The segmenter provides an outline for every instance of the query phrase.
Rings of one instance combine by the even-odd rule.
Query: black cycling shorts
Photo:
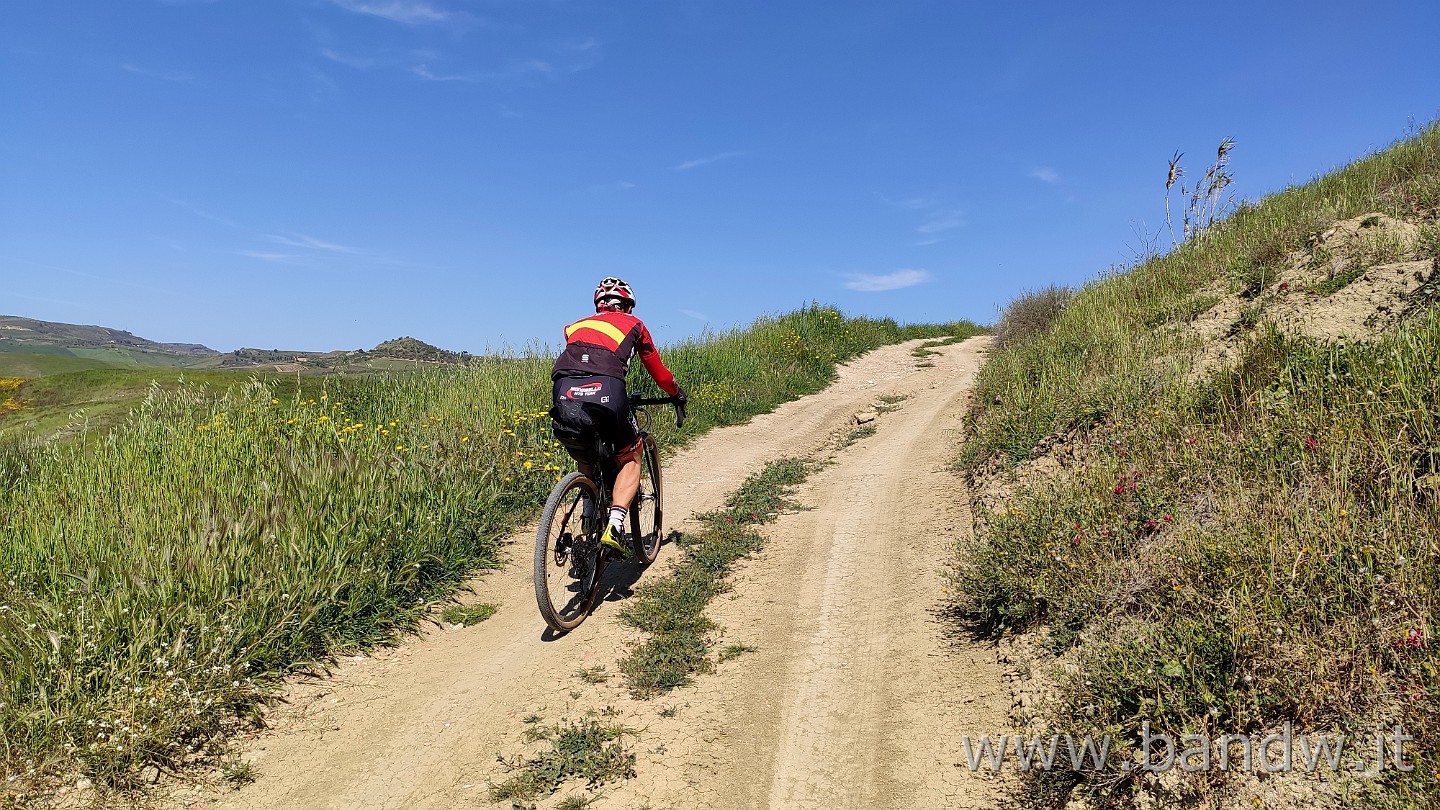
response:
[[[596,375],[561,377],[554,381],[550,415],[554,421],[552,427],[555,437],[579,463],[592,464],[596,462],[596,438],[603,440],[614,449],[616,460],[622,464],[632,458],[639,441],[624,381],[614,377]]]

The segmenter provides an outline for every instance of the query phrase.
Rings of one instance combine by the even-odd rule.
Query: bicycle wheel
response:
[[[662,522],[662,489],[660,459],[654,437],[646,433],[643,442],[640,463],[640,479],[639,488],[630,509],[632,542],[637,555],[637,561],[646,565],[652,563],[658,555],[663,535]]]
[[[551,493],[543,510],[537,534],[534,561],[534,582],[538,607],[547,624],[556,631],[568,631],[578,626],[586,617],[599,591],[605,556],[601,554],[597,533],[582,526],[582,500],[588,498],[598,505],[594,525],[599,527],[601,519],[598,515],[599,494],[594,483],[580,472],[572,472],[558,483]]]

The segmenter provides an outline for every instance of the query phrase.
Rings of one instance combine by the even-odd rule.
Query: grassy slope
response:
[[[33,377],[11,393],[25,407],[12,411],[0,411],[0,436],[52,436],[73,424],[78,432],[102,433],[123,421],[128,413],[143,401],[154,387],[173,392],[183,383],[221,392],[252,379],[263,380],[281,390],[309,395],[321,390],[326,383],[319,379],[250,371],[223,371],[154,367],[105,368],[83,367],[79,370],[64,371],[65,365],[47,365],[42,376]],[[0,352],[0,361],[7,355]]]
[[[1236,369],[1188,382],[1181,331],[1163,327],[1203,307],[1203,290],[1215,282],[1242,288],[1332,221],[1373,211],[1432,223],[1440,203],[1440,127],[1419,136],[1313,182],[1243,208],[1200,240],[1127,272],[1109,275],[1085,287],[1047,333],[997,353],[982,372],[964,463],[976,476],[1029,457],[1043,437],[1059,433],[1082,461],[1074,478],[1018,479],[1015,496],[987,524],[958,577],[963,609],[995,630],[1046,627],[1052,649],[1078,663],[1048,721],[1062,731],[1113,733],[1132,741],[1142,721],[1175,733],[1258,732],[1292,720],[1300,730],[1370,734],[1376,723],[1402,722],[1413,736],[1413,774],[1388,770],[1370,786],[1367,804],[1429,808],[1440,802],[1440,660],[1433,654],[1440,569],[1440,477],[1440,314],[1431,309],[1379,343],[1324,344],[1287,338],[1261,328]],[[1081,785],[1123,800],[1142,780],[1090,774]],[[1077,775],[1066,774],[1031,781],[1057,807]],[[1191,777],[1182,789],[1203,796],[1213,775]]]
[[[114,363],[73,356],[67,353],[39,353],[0,351],[0,376],[34,378],[52,374],[67,373],[97,368],[118,367],[126,364]]]
[[[76,765],[110,783],[132,781],[144,762],[179,763],[196,748],[215,756],[225,743],[215,734],[256,705],[267,682],[338,648],[369,643],[417,622],[431,600],[441,599],[471,571],[496,564],[497,538],[540,503],[568,459],[548,436],[548,358],[487,358],[470,367],[351,378],[319,378],[326,391],[295,391],[293,380],[257,380],[221,393],[196,385],[154,390],[132,415],[99,441],[32,445],[0,438],[0,524],[8,532],[0,554],[0,651],[0,760],[9,774],[56,773]],[[899,339],[978,331],[971,324],[903,328],[890,321],[844,318],[835,310],[817,306],[669,350],[666,361],[691,392],[691,420],[684,436],[665,423],[653,427],[670,446],[715,425],[735,423],[820,387],[833,377],[835,363]],[[89,383],[55,377],[51,392]]]

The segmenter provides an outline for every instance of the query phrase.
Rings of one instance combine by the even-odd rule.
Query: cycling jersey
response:
[[[566,347],[555,361],[552,371],[552,380],[564,377],[600,375],[625,380],[631,359],[638,354],[647,370],[662,390],[672,397],[680,392],[673,375],[665,366],[644,323],[633,315],[616,311],[602,311],[565,327]]]

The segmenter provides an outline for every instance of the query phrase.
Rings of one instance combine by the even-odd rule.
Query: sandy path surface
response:
[[[257,781],[238,790],[176,796],[182,806],[214,808],[419,808],[492,807],[486,789],[507,774],[501,761],[535,749],[523,741],[524,717],[536,713],[550,722],[601,711],[636,730],[637,778],[602,788],[594,807],[993,807],[1001,801],[994,782],[961,767],[960,735],[1007,731],[1008,696],[992,649],[948,634],[935,612],[942,604],[943,570],[970,521],[964,486],[948,468],[969,389],[988,339],[942,347],[924,368],[909,353],[915,342],[882,348],[844,366],[832,387],[739,426],[714,431],[665,463],[668,530],[683,516],[713,508],[749,474],[782,455],[833,456],[798,492],[801,509],[766,527],[767,549],[735,569],[732,588],[707,611],[724,629],[722,643],[756,647],[687,687],[650,701],[632,699],[618,679],[592,684],[576,676],[579,669],[603,666],[611,673],[637,633],[616,620],[618,600],[603,602],[577,631],[551,641],[535,607],[529,572],[533,531],[514,536],[509,566],[475,582],[476,600],[501,604],[496,616],[474,627],[432,630],[372,656],[343,661],[332,677],[295,683],[269,718],[271,729],[245,747]],[[882,395],[906,396],[897,409],[879,416],[876,433],[836,452],[833,441]],[[661,576],[679,552],[667,546],[646,578]],[[539,804],[545,808],[570,795],[589,795],[576,785]]]

